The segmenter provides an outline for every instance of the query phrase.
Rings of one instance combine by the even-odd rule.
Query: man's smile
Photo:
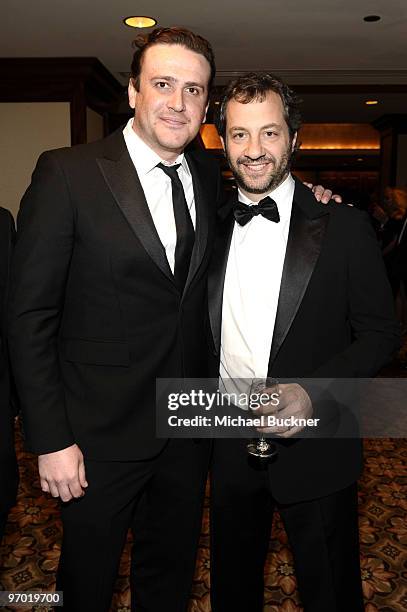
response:
[[[245,169],[246,173],[254,175],[261,174],[267,169],[271,162],[267,160],[267,162],[258,163],[254,164],[250,163],[244,163],[240,164],[243,165]]]
[[[187,124],[187,121],[184,120],[180,118],[164,116],[165,117],[160,117],[161,121],[163,122],[168,126],[172,128],[181,128]]]

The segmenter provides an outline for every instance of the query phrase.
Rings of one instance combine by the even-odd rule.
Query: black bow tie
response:
[[[261,215],[271,221],[278,223],[280,220],[277,204],[273,199],[268,196],[260,201],[257,205],[249,206],[240,202],[235,203],[233,211],[236,221],[242,226],[246,225],[255,215]]]

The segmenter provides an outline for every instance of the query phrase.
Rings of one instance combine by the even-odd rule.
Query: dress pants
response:
[[[201,528],[202,509],[210,452],[210,441],[170,440],[158,456],[148,460],[129,462],[106,462],[85,460],[86,474],[89,485],[81,499],[62,504],[63,540],[56,589],[64,592],[64,611],[75,612],[107,612],[110,606],[121,554],[129,527],[133,529],[134,540],[131,565],[132,612],[184,612],[187,608],[194,571],[196,551]]]
[[[364,612],[360,572],[356,484],[322,498],[284,505],[276,502],[272,496],[267,465],[247,455],[246,440],[215,440],[211,472],[211,594],[212,612],[262,612],[264,592],[264,566],[268,550],[273,512],[276,507],[282,518],[293,553],[299,592],[305,612]]]

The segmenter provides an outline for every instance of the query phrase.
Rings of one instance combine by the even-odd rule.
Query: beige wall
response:
[[[70,129],[70,102],[22,103],[0,103],[0,205],[10,210],[16,216],[21,198],[30,182],[33,169],[41,151],[71,145]]]
[[[87,107],[86,111],[87,117],[87,142],[89,143],[100,139],[104,137],[104,132],[103,117],[88,107]]]

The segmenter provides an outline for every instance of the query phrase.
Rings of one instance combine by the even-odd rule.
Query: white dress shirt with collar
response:
[[[161,159],[133,130],[133,118],[131,118],[123,130],[123,135],[129,154],[137,172],[155,226],[160,239],[165,249],[168,262],[173,273],[175,264],[175,251],[177,236],[173,208],[171,178],[160,169],[156,167],[159,162],[169,166],[177,164],[181,164],[177,171],[184,189],[185,196],[194,228],[196,224],[196,216],[192,177],[184,154],[180,154],[172,165]]]
[[[242,392],[244,385],[235,386],[225,379],[243,379],[266,378],[277,309],[282,274],[288,237],[295,183],[293,178],[290,174],[278,187],[268,194],[277,204],[281,222],[275,223],[257,214],[247,225],[240,226],[235,220],[228,259],[224,288],[222,315],[220,376],[224,383],[221,387],[225,388],[229,392]],[[239,190],[239,201],[249,205],[257,205],[252,202]]]

